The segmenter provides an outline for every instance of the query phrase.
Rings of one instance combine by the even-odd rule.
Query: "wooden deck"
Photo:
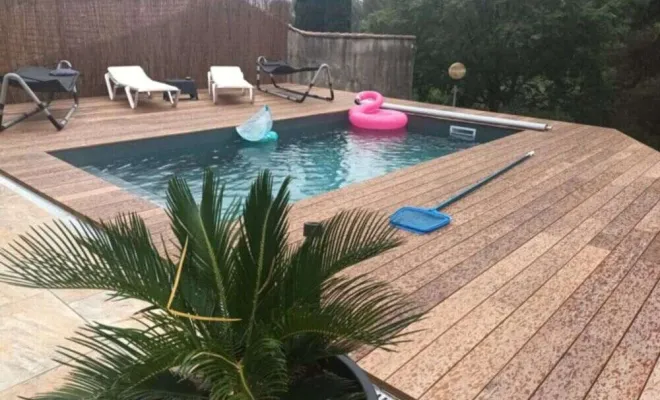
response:
[[[302,222],[328,217],[340,210],[359,206],[390,212],[407,203],[426,207],[533,149],[537,156],[447,210],[455,222],[439,232],[424,236],[407,236],[403,246],[352,268],[346,274],[368,273],[391,282],[427,311],[426,318],[409,329],[418,331],[395,352],[365,351],[354,356],[369,374],[402,399],[660,399],[660,286],[660,153],[612,129],[557,122],[551,132],[526,131],[297,203],[292,209],[292,239],[300,238]],[[39,119],[20,124],[0,135],[0,171],[74,212],[94,219],[109,218],[118,212],[137,211],[145,218],[154,235],[169,235],[166,216],[160,208],[49,155],[47,151],[238,125],[261,104],[269,104],[278,119],[346,110],[352,105],[353,93],[339,92],[334,103],[311,100],[297,104],[259,93],[255,106],[240,102],[213,106],[209,100],[182,101],[176,110],[159,100],[142,102],[135,112],[123,101],[111,102],[105,98],[85,98],[67,129],[58,134],[47,121]],[[24,105],[8,106],[8,113],[20,112]]]

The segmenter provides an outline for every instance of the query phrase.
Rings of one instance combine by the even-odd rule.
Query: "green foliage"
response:
[[[332,32],[351,32],[352,0],[325,0],[326,4],[325,23],[325,31]]]
[[[614,126],[660,150],[660,115],[657,111],[660,103],[660,3],[656,0],[638,0],[622,2],[621,7],[629,16],[630,31],[626,34],[621,47],[615,54],[614,61],[616,68],[616,107],[614,111]]]
[[[295,17],[295,26],[300,29],[319,32],[347,32],[351,31],[351,18],[353,5],[351,0],[296,0],[294,5]]]
[[[303,30],[320,32],[325,30],[325,0],[296,0],[294,7],[295,19],[294,26]]]
[[[229,212],[222,212],[222,187],[210,171],[205,174],[201,200],[198,204],[184,180],[175,178],[169,183],[168,210],[178,249],[177,260],[160,256],[142,220],[133,214],[112,222],[78,227],[59,223],[35,228],[0,254],[7,271],[0,274],[1,282],[30,287],[97,289],[109,290],[117,299],[134,298],[151,304],[135,317],[144,326],[138,329],[89,324],[70,340],[85,351],[62,348],[59,361],[72,367],[72,372],[61,389],[34,398],[63,400],[101,398],[111,400],[202,399],[349,399],[356,386],[323,367],[323,360],[367,346],[387,348],[405,339],[402,329],[419,318],[413,306],[387,285],[363,276],[347,277],[336,273],[396,246],[400,243],[384,216],[361,210],[343,212],[323,223],[322,234],[295,245],[288,244],[288,180],[274,193],[272,178],[267,171],[257,178],[243,204],[232,207]]]
[[[610,6],[600,0],[532,0],[528,1],[508,0],[420,0],[411,2],[390,1],[389,6],[369,16],[364,23],[364,29],[368,31],[416,34],[418,46],[415,73],[415,88],[421,99],[425,101],[434,90],[449,92],[452,82],[445,70],[452,62],[461,61],[467,66],[468,75],[461,83],[461,105],[488,109],[494,111],[509,109],[522,98],[533,99],[535,111],[564,110],[572,118],[593,121],[599,120],[609,104],[590,104],[590,108],[581,106],[586,99],[602,99],[611,86],[610,72],[605,66],[604,60],[611,42],[616,33],[617,19]]]
[[[361,30],[386,33],[413,34],[417,36],[417,49],[415,65],[414,90],[420,100],[446,103],[453,83],[445,71],[452,62],[461,61],[467,66],[468,74],[460,83],[459,106],[478,108],[617,127],[660,150],[660,117],[656,110],[660,100],[660,2],[656,0],[492,0],[420,0],[404,2],[393,0],[363,0]],[[364,11],[368,1],[371,12]]]

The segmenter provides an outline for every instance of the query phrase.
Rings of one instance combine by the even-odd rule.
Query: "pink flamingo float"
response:
[[[361,104],[353,107],[349,110],[349,120],[354,126],[365,129],[378,130],[392,130],[399,129],[407,125],[408,119],[407,115],[402,112],[390,110],[385,110],[380,108],[384,100],[383,96],[379,93],[374,91],[365,91],[358,93],[357,98]]]

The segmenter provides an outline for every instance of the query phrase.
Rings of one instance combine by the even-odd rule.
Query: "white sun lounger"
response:
[[[247,90],[252,104],[254,101],[253,86],[244,79],[244,75],[240,68],[236,66],[212,66],[207,74],[208,80],[208,87],[209,93],[213,100],[214,104],[216,103],[218,91],[225,89],[241,89],[243,95]]]
[[[177,107],[180,91],[177,87],[153,80],[149,78],[141,66],[114,66],[108,68],[105,78],[109,97],[113,101],[115,98],[117,88],[124,88],[131,108],[135,109],[138,103],[138,97],[140,93],[146,93],[150,99],[152,92],[166,92],[173,107]],[[136,93],[133,96],[132,92]]]

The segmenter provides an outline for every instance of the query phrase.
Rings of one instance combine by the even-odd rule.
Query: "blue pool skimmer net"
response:
[[[483,179],[467,187],[441,203],[434,208],[429,209],[416,207],[403,207],[396,211],[390,218],[390,223],[398,228],[418,234],[424,234],[429,233],[448,225],[451,221],[451,217],[447,214],[439,212],[444,208],[464,197],[485,184],[505,173],[516,166],[522,163],[534,155],[534,150],[521,157],[507,166],[495,172]]]

